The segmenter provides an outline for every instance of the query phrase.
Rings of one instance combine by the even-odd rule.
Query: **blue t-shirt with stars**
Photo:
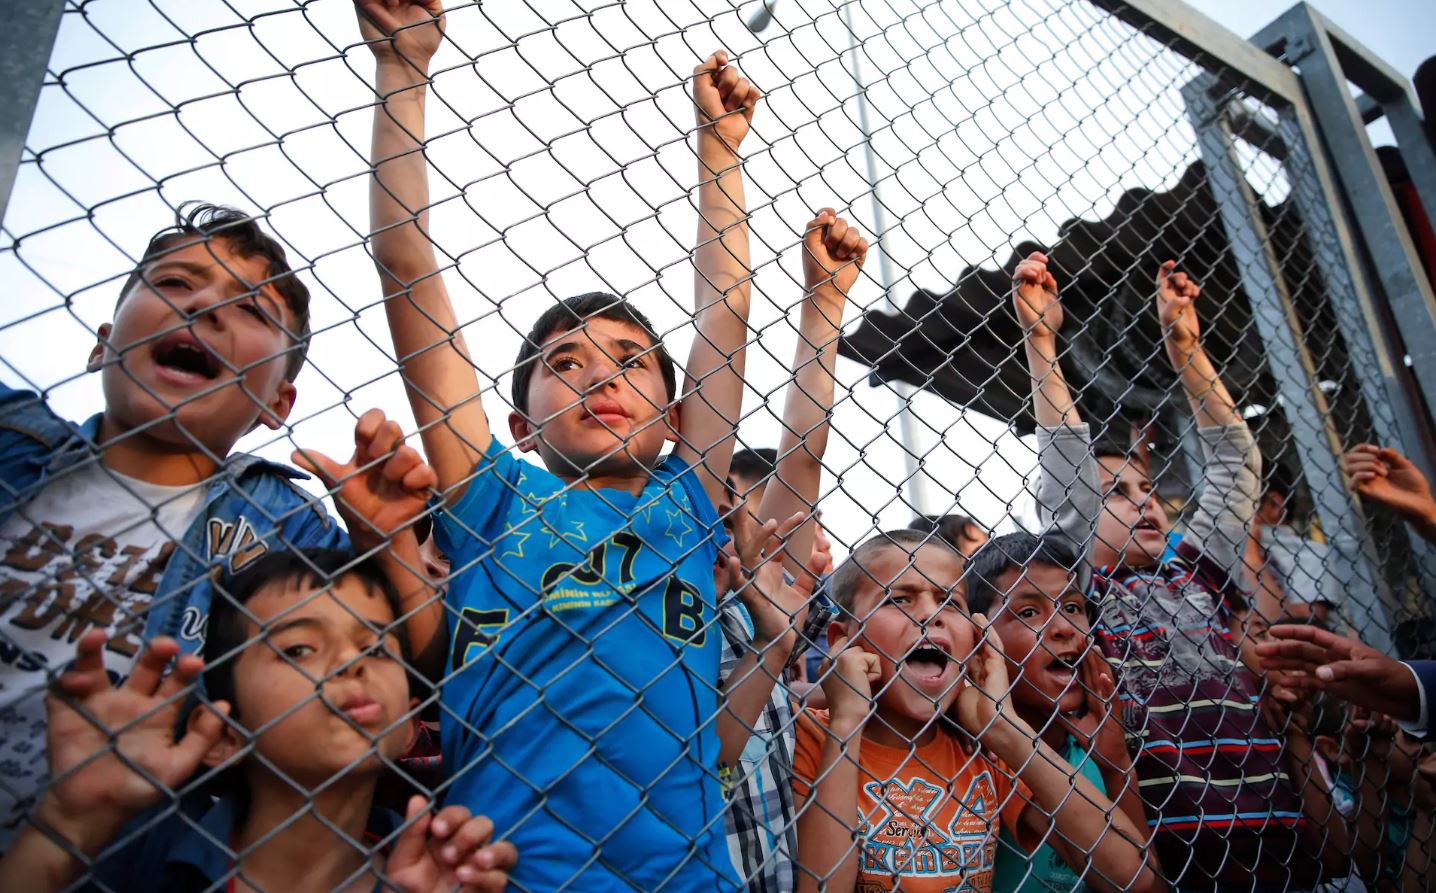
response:
[[[714,725],[722,636],[718,627],[713,569],[724,532],[711,502],[688,465],[670,456],[657,467],[641,494],[572,488],[543,468],[517,459],[494,440],[457,506],[439,513],[435,536],[455,572],[447,593],[451,645],[442,694],[442,759],[451,784],[446,799],[492,818],[497,834],[514,842],[521,856],[512,878],[520,890],[707,891],[737,889],[724,836]]]

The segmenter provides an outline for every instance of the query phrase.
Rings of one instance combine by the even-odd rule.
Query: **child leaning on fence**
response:
[[[74,641],[91,629],[109,633],[100,658],[110,673],[128,675],[146,639],[169,635],[188,653],[202,645],[215,568],[234,571],[273,549],[348,546],[348,537],[295,482],[300,471],[232,450],[239,438],[260,425],[278,429],[292,409],[309,336],[308,291],[290,269],[282,246],[241,211],[200,204],[182,210],[176,226],[155,235],[121,291],[113,322],[101,325],[87,370],[100,373],[106,405],[83,425],[58,418],[42,395],[0,386],[0,619],[0,768],[0,851],[20,828],[43,780],[45,716],[41,695],[50,678],[70,660]],[[433,480],[416,478],[397,504],[379,492],[423,464],[412,448],[391,454],[398,432],[377,410],[360,419],[355,460],[344,466],[314,454],[300,463],[344,479],[336,488],[342,514],[359,545],[375,548],[423,506],[423,490]],[[417,567],[417,544],[407,531],[380,553],[386,570],[410,597],[426,597],[405,567]]]
[[[525,853],[514,880],[527,889],[711,891],[737,886],[724,838],[715,715],[720,651],[713,572],[723,532],[714,508],[726,477],[739,405],[750,274],[739,147],[759,93],[717,52],[693,72],[700,174],[695,334],[680,402],[673,360],[645,317],[623,299],[603,293],[570,298],[542,312],[521,348],[514,375],[510,428],[518,451],[537,453],[542,464],[524,463],[494,438],[481,404],[479,383],[426,232],[428,189],[422,138],[428,63],[443,39],[438,1],[398,3],[361,0],[361,27],[378,62],[371,205],[374,255],[384,286],[388,319],[408,391],[444,496],[435,536],[456,572],[446,594],[450,636],[415,637],[424,666],[443,678],[443,758],[453,803],[484,804],[501,835]]]
[[[1007,829],[1026,850],[1048,839],[1090,854],[1092,880],[1107,878],[1116,889],[1155,890],[1159,882],[1145,863],[1140,829],[1087,778],[1079,774],[1014,710],[1001,641],[981,614],[969,615],[960,583],[964,559],[940,537],[903,529],[880,534],[860,545],[830,579],[831,594],[842,614],[828,630],[834,660],[823,681],[830,709],[800,715],[793,782],[799,805],[799,890],[991,891],[999,827]],[[968,754],[963,744],[975,737],[981,752]]]
[[[1157,301],[1167,352],[1193,410],[1206,459],[1204,485],[1186,534],[1168,558],[1168,520],[1156,497],[1145,460],[1135,452],[1091,443],[1087,427],[1071,419],[1038,428],[1042,474],[1037,501],[1047,524],[1094,566],[1091,597],[1098,610],[1096,639],[1116,673],[1126,726],[1163,869],[1181,890],[1265,891],[1313,884],[1319,862],[1299,855],[1316,849],[1304,826],[1303,805],[1283,766],[1283,744],[1262,716],[1262,687],[1243,664],[1228,627],[1233,604],[1246,605],[1241,563],[1259,491],[1261,458],[1251,434],[1201,344],[1194,300],[1201,289],[1169,260],[1157,270]],[[1055,306],[1057,285],[1042,254],[1033,254],[1013,274],[1018,306]]]
[[[431,815],[423,797],[410,797],[406,818],[374,805],[379,776],[411,745],[416,733],[405,643],[399,633],[400,597],[373,559],[361,561],[350,551],[283,551],[270,552],[225,584],[215,597],[204,657],[184,654],[170,637],[151,640],[126,682],[115,688],[101,659],[107,636],[94,630],[80,638],[75,661],[47,699],[49,767],[53,778],[36,811],[47,831],[27,827],[0,863],[0,889],[41,892],[65,889],[84,872],[93,889],[177,893],[225,888],[264,891],[400,890],[406,893],[499,893],[517,856],[511,843],[490,843],[491,823],[456,805]],[[181,723],[181,711],[203,669],[208,704],[196,705]]]

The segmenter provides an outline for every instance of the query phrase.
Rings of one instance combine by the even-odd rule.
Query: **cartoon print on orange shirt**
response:
[[[864,877],[951,878],[956,884],[943,888],[944,893],[985,893],[991,889],[1000,801],[989,769],[967,779],[967,787],[960,796],[950,796],[948,792],[923,778],[877,780],[863,785],[864,798],[874,805],[862,830],[863,846],[861,873]],[[874,891],[892,889],[886,884],[871,886]],[[941,824],[945,816],[951,816],[945,827]]]

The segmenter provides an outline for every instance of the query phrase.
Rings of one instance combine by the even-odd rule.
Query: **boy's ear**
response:
[[[99,326],[96,336],[97,340],[87,360],[86,371],[91,373],[100,371],[103,365],[103,361],[112,327],[111,323],[104,323]]]
[[[850,630],[848,621],[844,620],[834,619],[829,624],[827,631],[827,641],[830,643],[839,639],[849,639],[851,643],[854,638],[854,631]]]
[[[259,416],[258,423],[272,430],[276,430],[281,427],[294,407],[297,394],[297,389],[293,382],[284,381],[280,385],[272,399],[266,404]]]
[[[508,420],[511,433],[516,447],[523,452],[531,452],[537,449],[537,433],[530,421],[521,413],[515,410],[509,413]]]
[[[232,716],[224,716],[222,720],[223,728],[220,737],[204,756],[201,762],[208,768],[227,766],[248,746],[248,740]],[[191,711],[187,725],[192,730],[203,712],[209,709],[206,705],[201,704]]]
[[[665,440],[676,443],[681,443],[681,400],[675,400],[669,407],[667,411],[667,423],[669,430]]]
[[[1339,745],[1334,737],[1326,735],[1317,735],[1314,740],[1316,750],[1330,763],[1336,763],[1339,755]]]

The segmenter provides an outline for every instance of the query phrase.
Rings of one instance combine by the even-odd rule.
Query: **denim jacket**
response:
[[[206,491],[199,512],[170,558],[148,611],[144,639],[166,634],[177,639],[185,651],[197,651],[203,643],[214,572],[234,573],[272,548],[348,548],[348,535],[325,511],[321,503],[292,482],[307,476],[287,466],[242,453],[229,456],[204,486]],[[40,395],[0,385],[0,526],[55,476],[86,461],[100,461],[96,445],[101,418],[98,414],[79,426],[58,417]]]

